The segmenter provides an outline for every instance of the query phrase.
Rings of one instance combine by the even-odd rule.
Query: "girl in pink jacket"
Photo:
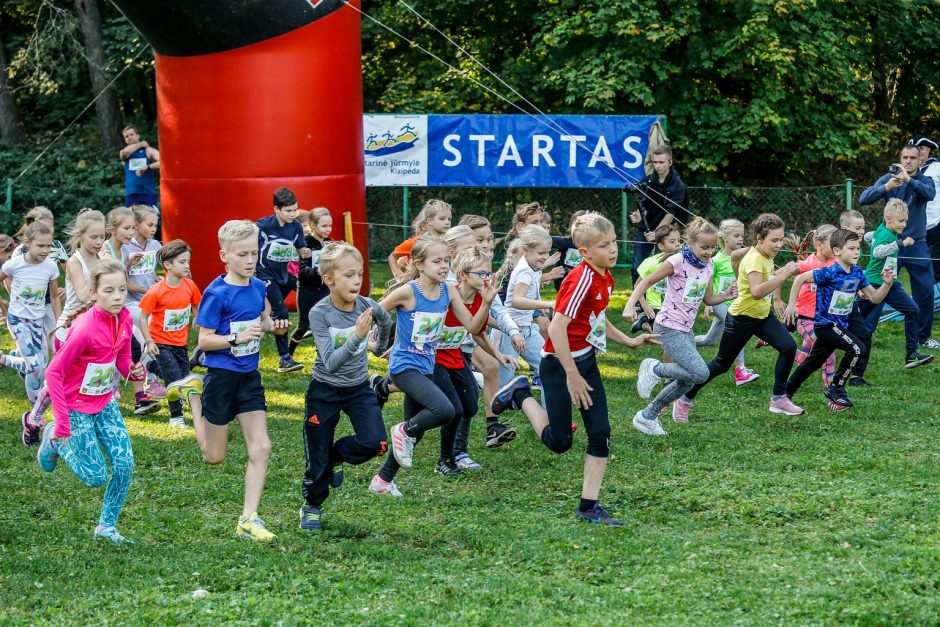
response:
[[[65,323],[70,327],[66,340],[53,358],[46,372],[48,390],[52,400],[54,422],[45,425],[37,457],[43,470],[52,473],[60,456],[80,480],[92,487],[107,486],[95,536],[119,543],[126,540],[116,529],[116,523],[126,497],[132,477],[134,462],[128,431],[113,394],[120,377],[141,379],[144,372],[142,365],[131,363],[132,319],[124,306],[127,294],[127,281],[124,266],[113,259],[100,262],[92,271],[88,282],[93,301],[91,307]],[[104,453],[109,458],[111,467],[110,479]]]

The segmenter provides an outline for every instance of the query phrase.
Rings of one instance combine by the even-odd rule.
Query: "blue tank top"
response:
[[[146,170],[142,176],[139,177],[135,174],[137,169],[148,167],[151,163],[148,158],[146,148],[141,148],[130,155],[124,163],[125,183],[125,195],[138,194],[156,194],[156,187],[155,176],[152,170]]]
[[[396,336],[389,361],[389,373],[395,374],[408,370],[416,370],[422,374],[429,375],[433,372],[437,344],[443,330],[445,317],[449,306],[449,295],[447,283],[441,284],[441,296],[434,302],[424,296],[415,280],[407,284],[413,290],[417,304],[413,310],[398,309],[396,317]]]

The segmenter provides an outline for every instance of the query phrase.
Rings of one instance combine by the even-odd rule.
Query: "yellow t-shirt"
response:
[[[759,272],[762,278],[761,282],[767,281],[773,270],[773,261],[762,254],[753,246],[744,256],[739,265],[738,278],[738,295],[730,307],[728,312],[734,315],[742,315],[759,319],[766,318],[769,314],[771,305],[772,293],[763,298],[755,299],[751,294],[748,273]]]

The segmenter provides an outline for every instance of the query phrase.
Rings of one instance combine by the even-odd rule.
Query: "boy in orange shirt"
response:
[[[202,375],[191,374],[187,349],[189,327],[201,299],[201,292],[190,278],[191,248],[181,240],[174,240],[164,245],[158,253],[158,258],[166,270],[165,278],[149,289],[139,303],[140,309],[139,327],[145,340],[143,350],[145,354],[155,357],[166,386],[170,412],[169,425],[178,428],[187,428],[182,411],[182,400],[186,400],[190,406],[195,420],[201,417]]]

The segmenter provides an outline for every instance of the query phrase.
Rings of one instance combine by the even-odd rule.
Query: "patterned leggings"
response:
[[[107,484],[100,516],[99,524],[108,527],[115,526],[128,492],[134,470],[134,459],[128,432],[116,401],[112,399],[98,414],[86,414],[70,410],[71,436],[56,444],[56,450],[62,459],[82,482],[91,487],[100,487]],[[101,447],[110,460],[111,475],[109,480],[107,466]]]
[[[797,328],[803,339],[802,344],[798,349],[795,358],[796,365],[802,364],[811,351],[816,341],[816,336],[814,330],[814,321],[802,318],[799,318],[797,322]],[[825,388],[828,388],[834,376],[836,364],[836,358],[834,353],[827,358],[821,372],[822,380]]]
[[[43,318],[33,320],[19,317],[8,313],[7,320],[7,325],[16,344],[18,352],[17,356],[3,355],[2,360],[3,365],[14,369],[24,376],[27,397],[31,405],[37,401],[44,379],[44,374],[47,364],[48,354],[47,345],[44,340],[43,323]]]

